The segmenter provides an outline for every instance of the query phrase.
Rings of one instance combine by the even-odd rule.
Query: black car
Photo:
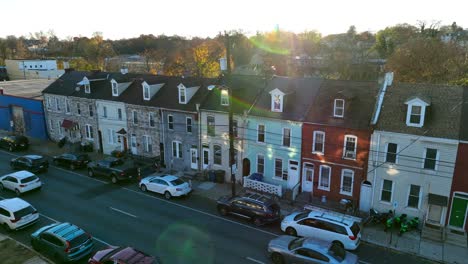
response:
[[[79,154],[69,153],[65,153],[58,156],[54,156],[53,159],[53,163],[58,166],[63,166],[69,168],[70,170],[74,170],[78,168],[84,168],[91,161],[88,155],[89,154]]]
[[[224,196],[218,199],[217,204],[217,208],[219,213],[224,216],[228,214],[232,214],[240,216],[252,220],[255,225],[259,226],[266,223],[270,223],[275,222],[280,220],[280,209],[279,205],[275,202],[273,198],[268,196],[256,193],[250,193],[245,195],[232,197],[228,196]]]
[[[98,161],[94,161],[87,164],[88,170],[88,176],[92,177],[97,176],[102,176],[109,177],[113,183],[117,183],[119,181],[136,179],[138,175],[137,167],[131,162],[124,162],[124,160],[113,157],[109,157]]]
[[[42,156],[38,155],[26,155],[16,158],[12,159],[10,163],[11,168],[17,170],[26,170],[35,173],[42,172],[46,172],[48,169],[49,164],[48,163],[47,159]]]
[[[5,136],[1,138],[0,139],[0,148],[2,148],[6,149],[11,152],[18,150],[24,150],[28,149],[29,145],[29,141],[27,137],[19,135],[17,136],[9,135],[11,136]]]

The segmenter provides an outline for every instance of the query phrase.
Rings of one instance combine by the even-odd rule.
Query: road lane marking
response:
[[[261,264],[266,264],[263,262],[250,257],[247,257],[246,259],[253,262]]]
[[[118,209],[113,207],[109,207],[110,209],[121,213],[135,218],[139,218],[138,217],[134,215],[124,211]]]

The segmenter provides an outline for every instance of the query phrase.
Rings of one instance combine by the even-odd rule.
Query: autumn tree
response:
[[[383,30],[378,31],[376,35],[376,40],[374,48],[377,51],[381,58],[388,58],[399,46],[404,44],[413,38],[418,37],[418,28],[414,26],[407,24],[401,24],[391,27],[387,27]]]

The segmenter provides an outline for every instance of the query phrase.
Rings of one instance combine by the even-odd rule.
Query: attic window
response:
[[[90,85],[89,84],[85,84],[85,93],[89,94],[90,92]]]
[[[272,96],[272,111],[277,112],[282,112],[283,106],[283,96],[278,94]]]
[[[112,82],[112,95],[114,96],[118,96],[118,86],[116,82]]]
[[[407,126],[418,127],[422,127],[424,124],[426,109],[426,108],[429,104],[426,102],[418,98],[417,98],[404,102],[408,105],[407,110],[406,124]]]
[[[148,85],[144,85],[143,88],[143,94],[144,100],[150,100],[150,87]]]
[[[334,102],[334,117],[344,117],[344,107],[345,101],[342,99],[335,99]]]
[[[184,104],[186,104],[186,89],[184,88],[179,88],[179,103]]]
[[[230,105],[229,104],[229,91],[227,89],[223,89],[222,91],[221,89],[221,105],[226,106]]]

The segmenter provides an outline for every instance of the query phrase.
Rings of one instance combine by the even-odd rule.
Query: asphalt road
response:
[[[89,178],[84,171],[72,172],[51,166],[48,172],[38,175],[44,183],[42,190],[25,194],[21,197],[36,207],[41,214],[40,221],[35,225],[26,229],[8,234],[25,244],[29,244],[29,235],[39,227],[55,222],[71,222],[83,228],[95,238],[97,250],[112,245],[129,245],[159,257],[163,263],[201,263],[205,264],[218,263],[269,263],[266,247],[269,240],[281,234],[280,225],[267,226],[258,228],[246,221],[232,217],[220,217],[215,211],[215,202],[195,193],[189,197],[167,201],[159,195],[139,192],[136,182],[113,185],[102,178]],[[423,259],[411,255],[398,253],[387,249],[363,243],[356,252],[359,256],[362,263],[431,263]],[[0,176],[10,172],[9,164],[12,154],[0,151]],[[1,198],[15,197],[13,192],[5,191],[0,193]],[[78,263],[86,263],[85,259]]]

